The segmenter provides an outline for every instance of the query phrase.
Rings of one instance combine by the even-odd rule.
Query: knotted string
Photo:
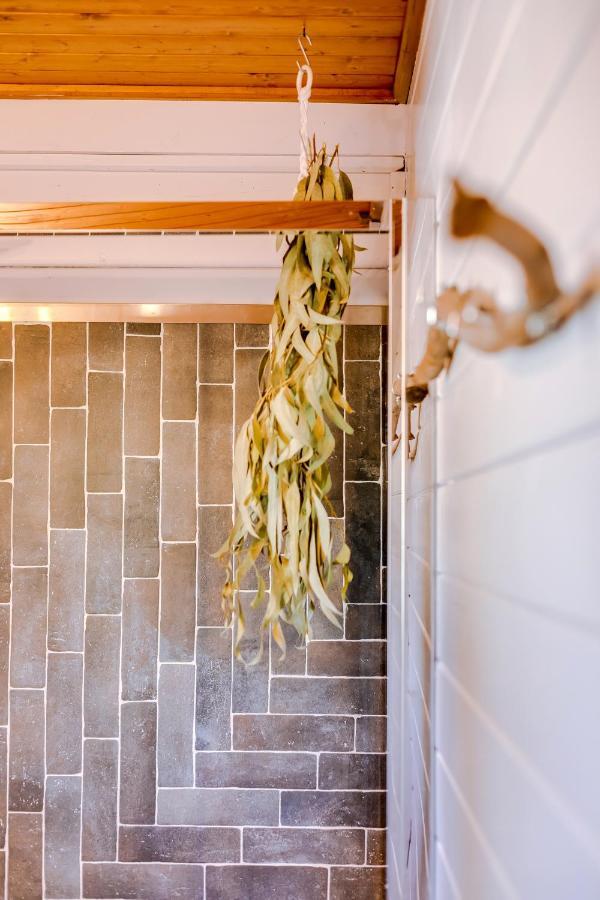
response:
[[[296,82],[300,116],[300,178],[307,177],[310,157],[310,146],[308,130],[308,105],[311,94],[313,75],[312,68],[306,64],[299,66]],[[306,75],[306,83],[303,82]]]

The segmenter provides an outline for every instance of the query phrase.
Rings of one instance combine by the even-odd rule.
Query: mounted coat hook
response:
[[[498,352],[511,347],[522,347],[535,343],[558,329],[576,312],[587,304],[600,290],[600,271],[594,270],[577,290],[571,293],[565,292],[558,284],[547,249],[537,236],[518,222],[499,211],[484,197],[468,193],[456,180],[450,226],[451,234],[458,239],[483,237],[495,243],[518,261],[524,272],[526,287],[526,304],[516,311],[502,311],[491,292],[476,288],[462,292],[455,287],[448,288],[439,295],[434,306],[428,310],[429,327],[425,351],[417,367],[407,378],[405,396],[409,414],[408,429],[410,433],[410,414],[428,396],[430,383],[449,367],[457,345],[462,341],[483,352]],[[397,403],[401,403],[401,386],[397,379],[394,383],[394,393]],[[414,458],[415,446],[408,454]]]

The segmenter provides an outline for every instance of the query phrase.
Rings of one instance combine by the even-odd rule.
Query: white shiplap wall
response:
[[[473,900],[596,900],[600,895],[600,531],[600,301],[595,302],[556,335],[535,347],[488,357],[462,347],[435,397],[424,404],[420,457],[406,469],[406,608],[408,643],[418,611],[425,626],[413,641],[412,654],[422,683],[430,661],[422,652],[432,640],[435,650],[431,689],[420,698],[407,682],[415,709],[413,742],[427,743],[430,714],[434,722],[433,763],[408,760],[408,805],[424,800],[424,822],[414,812],[408,870],[405,847],[397,849],[398,865],[390,874],[390,897],[410,897]],[[478,283],[494,290],[506,304],[521,302],[522,285],[513,265],[483,245],[455,243],[446,235],[450,176],[455,174],[537,228],[549,244],[560,279],[569,287],[600,261],[600,6],[596,0],[505,0],[429,0],[412,93],[412,196],[434,198],[439,229],[437,246],[425,203],[409,203],[406,310],[409,369],[421,354],[426,300],[431,299],[431,267],[436,266],[438,287],[455,281],[462,289]],[[435,796],[431,842],[426,841],[428,782]],[[420,846],[430,852],[435,888],[430,895]]]

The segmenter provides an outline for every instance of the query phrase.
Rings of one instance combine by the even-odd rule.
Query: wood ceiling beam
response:
[[[217,202],[141,202],[123,203],[109,202],[87,203],[24,203],[0,204],[0,232],[31,234],[44,232],[185,232],[312,230],[341,230],[362,231],[369,230],[372,222],[382,222],[382,204],[369,201],[324,201],[318,202],[276,201]]]
[[[399,50],[394,79],[393,92],[396,102],[404,104],[408,102],[414,67],[420,39],[426,3],[426,0],[408,0],[406,7],[404,26]]]

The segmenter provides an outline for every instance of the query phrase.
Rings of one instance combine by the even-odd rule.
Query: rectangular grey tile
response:
[[[46,679],[47,602],[48,590],[48,576],[45,568],[20,568],[13,571],[10,683],[12,687],[27,688],[44,688]]]
[[[82,766],[82,715],[83,655],[70,653],[50,653],[48,660],[48,675],[46,717],[46,768],[48,773],[69,775],[80,773]]]
[[[235,355],[236,374],[235,397],[235,431],[237,436],[243,423],[252,413],[259,398],[258,375],[260,364],[265,352],[261,349],[237,349]]]
[[[386,831],[383,829],[367,830],[367,849],[366,864],[372,866],[383,866],[386,862]]]
[[[164,422],[163,427],[163,436],[161,482],[161,536],[164,541],[192,541],[196,539],[196,426],[194,422]]]
[[[7,603],[10,599],[11,581],[12,505],[12,484],[3,481],[0,485],[0,603]]]
[[[153,336],[158,336],[161,334],[162,324],[160,323],[146,322],[128,322],[126,325],[126,334]]]
[[[82,859],[90,861],[116,860],[117,834],[118,760],[118,740],[103,740],[89,739],[84,741],[83,784],[82,831]]]
[[[123,700],[149,700],[156,699],[158,634],[159,596],[159,580],[134,579],[125,581],[123,591],[122,639],[122,654],[121,675]]]
[[[78,407],[86,404],[86,364],[87,344],[86,323],[78,323],[56,322],[52,324],[51,349],[51,405],[62,407]]]
[[[198,429],[198,503],[203,504],[226,504],[232,502],[232,443],[233,439],[232,424],[233,391],[228,385],[200,385],[198,391],[199,424]]]
[[[88,421],[87,444],[87,490],[91,492],[109,493],[121,491],[122,485],[123,382],[123,375],[106,372],[91,372],[88,377]]]
[[[110,323],[98,322],[89,324],[88,350],[89,358],[89,368],[95,370],[122,371],[124,354],[124,323]]]
[[[197,378],[197,324],[165,323],[163,327],[163,375],[162,398],[162,414],[164,419],[195,419],[197,398],[196,388]]]
[[[121,612],[122,570],[123,502],[122,494],[89,494],[87,498],[87,552],[86,575],[86,612],[91,613],[117,613]]]
[[[335,827],[385,827],[385,791],[327,791],[283,791],[281,795],[281,825]]]
[[[361,865],[364,859],[365,847],[365,833],[360,829],[334,829],[281,827],[273,829],[259,828],[243,828],[243,861],[249,863],[273,863],[319,865]]]
[[[306,662],[306,645],[294,627],[282,622],[282,629],[286,643],[286,652],[283,658],[281,650],[271,634],[271,649],[270,670],[271,674],[294,674],[301,675],[305,674]]]
[[[381,556],[380,510],[381,498],[381,486],[373,481],[360,483],[345,483],[346,509],[346,539],[352,555],[350,564],[354,577],[348,591],[348,602],[379,603],[381,598],[380,574]]]
[[[53,409],[51,416],[50,492],[50,525],[54,528],[83,528],[85,524],[85,451],[86,409]]]
[[[161,343],[159,337],[155,338],[142,337],[128,334],[125,341],[125,397],[124,446],[126,454],[147,456],[158,455],[160,448],[160,402],[161,380]]]
[[[337,753],[322,753],[319,758],[319,789],[324,790],[384,790],[386,785],[386,757],[384,752],[376,754],[366,753],[341,754]]]
[[[229,900],[242,897],[246,900],[277,900],[282,897],[307,900],[326,900],[328,876],[327,869],[322,867],[240,865],[223,867],[215,866],[207,866],[206,875],[206,887],[207,897],[211,900]]]
[[[157,577],[159,570],[159,495],[160,485],[159,460],[154,458],[128,458],[125,465],[124,575],[128,577]]]
[[[198,510],[198,575],[197,598],[197,625],[202,626],[221,626],[224,622],[224,614],[221,607],[221,593],[225,580],[225,568],[220,561],[212,556],[224,543],[232,526],[232,506],[201,506]]]
[[[48,898],[81,898],[80,871],[81,794],[81,777],[49,776],[46,785],[46,793],[44,841],[44,860],[45,894]]]
[[[203,863],[235,863],[240,861],[240,830],[236,828],[224,828],[173,826],[125,826],[120,829],[119,858],[124,862]]]
[[[233,715],[233,747],[237,750],[276,750],[317,751],[330,750],[347,751],[352,749],[354,744],[354,719],[348,716],[271,714],[265,715]]]
[[[161,548],[161,610],[160,633],[160,661],[182,662],[194,660],[196,624],[196,544],[163,544]]]
[[[308,648],[307,667],[308,675],[342,676],[361,677],[386,676],[386,641],[348,640],[309,642]]]
[[[381,472],[381,389],[379,362],[347,362],[345,366],[345,390],[347,399],[354,411],[350,418],[354,433],[346,435],[345,444],[345,479],[351,481],[379,480]]]
[[[14,374],[15,403],[14,408],[14,437],[16,443],[47,443],[49,439],[49,372],[50,350],[50,328],[46,325],[15,325],[15,351]]]
[[[13,367],[12,362],[0,362],[0,479],[8,479],[12,477],[13,431]]]
[[[233,383],[233,375],[234,324],[199,324],[199,344],[198,379],[200,383]]]
[[[316,772],[317,760],[316,755],[304,753],[250,752],[224,751],[226,752],[196,752],[196,787],[279,788],[291,788],[304,789],[316,788]]]
[[[12,329],[13,327],[11,322],[0,322],[0,359],[10,359],[12,356]]]
[[[381,344],[381,327],[377,325],[350,325],[345,327],[346,355],[346,360],[379,360]]]
[[[45,764],[44,759],[45,727],[44,716],[44,692],[40,690],[11,690],[10,713],[9,810],[22,812],[40,812],[43,808]]]
[[[181,787],[192,786],[194,782],[194,762],[193,758],[194,738],[195,667],[191,665],[169,664],[160,666],[158,704],[157,752],[157,771],[158,785],[166,787]]]
[[[183,789],[161,788],[158,793],[158,823],[164,825],[197,825],[230,826],[255,825],[277,825],[279,818],[279,792],[275,790],[253,790],[197,788]]]
[[[387,721],[385,716],[368,715],[358,717],[356,721],[356,750],[359,752],[365,752],[384,753],[386,749],[386,735]]]
[[[102,616],[94,615],[87,618],[85,637],[84,678],[84,733],[86,737],[117,737],[119,733],[119,695],[121,632],[121,620],[119,616]]]
[[[82,651],[84,642],[84,591],[85,569],[85,545],[86,535],[84,530],[52,530],[50,535],[49,595],[48,608],[48,649],[55,651]]]
[[[0,726],[4,726],[8,724],[8,694],[9,672],[10,630],[10,606],[8,604],[0,606]]]
[[[8,887],[7,896],[12,900],[42,900],[43,892],[43,813],[35,815],[11,812],[9,816],[8,843]]]
[[[48,446],[16,446],[15,451],[14,464],[13,531],[13,565],[46,565],[48,560],[48,476],[49,454]]]
[[[91,864],[83,864],[83,898],[89,898],[118,900],[124,898],[141,898],[155,900],[204,900],[204,867],[200,865],[164,864],[135,864],[113,863]]]
[[[235,339],[236,347],[241,348],[267,348],[269,345],[269,325],[265,324],[241,323],[236,323],[235,328]]]
[[[271,680],[271,711],[279,713],[318,713],[359,715],[364,714],[383,714],[385,710],[385,678],[348,678],[275,676]]]
[[[196,738],[195,745],[197,750],[210,750],[229,749],[231,738],[231,688],[232,662],[231,630],[226,628],[199,628],[197,632],[196,665],[197,688],[196,695]],[[205,689],[210,683],[210,690]]]
[[[122,824],[149,824],[155,822],[156,796],[156,729],[157,707],[155,702],[133,702],[122,704],[121,709],[120,793],[119,819]]]
[[[243,594],[245,625],[247,630],[240,643],[239,648],[242,658],[235,658],[233,662],[232,711],[236,713],[264,713],[268,712],[269,694],[269,633],[261,631],[260,627],[264,614],[264,607],[253,609],[251,604],[254,594]],[[260,652],[262,641],[262,655]]]
[[[330,900],[346,900],[350,897],[354,900],[385,900],[386,894],[386,880],[385,869],[381,867],[370,867],[366,866],[359,868],[347,867],[331,868]]]
[[[377,639],[386,640],[386,621],[387,607],[385,603],[375,603],[371,604],[363,603],[349,603],[346,608],[345,623],[345,637],[349,640]]]
[[[8,728],[3,726],[0,730],[0,847],[6,847],[7,818],[8,814]],[[0,879],[0,885],[3,885],[1,878]]]

